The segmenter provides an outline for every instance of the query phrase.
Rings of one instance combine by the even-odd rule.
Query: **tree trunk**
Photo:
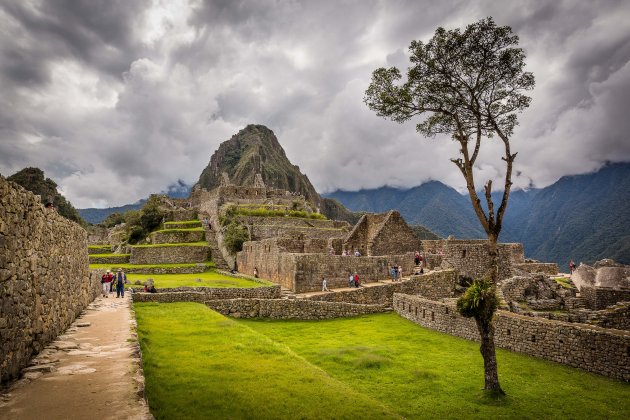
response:
[[[498,253],[498,247],[497,242],[498,240],[497,235],[492,234],[488,234],[488,246],[489,264],[490,278],[493,285],[496,285],[499,279]]]
[[[491,320],[484,320],[479,317],[474,317],[481,337],[481,344],[480,349],[484,362],[484,368],[485,376],[484,389],[494,392],[501,395],[506,395],[499,385],[498,372],[494,341],[494,328]]]

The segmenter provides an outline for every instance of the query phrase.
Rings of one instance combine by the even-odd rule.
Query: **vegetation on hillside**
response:
[[[140,210],[131,210],[122,214],[116,213],[111,214],[103,221],[101,225],[108,228],[124,223],[124,228],[125,236],[123,240],[130,244],[136,244],[144,240],[153,231],[157,230],[161,225],[168,213],[161,205],[162,203],[159,195],[151,195]]]
[[[45,178],[43,171],[39,168],[27,167],[7,178],[8,180],[16,183],[35,194],[41,196],[42,204],[50,202],[55,206],[57,212],[64,217],[80,224],[86,227],[86,222],[82,219],[77,211],[68,200],[57,191],[57,184],[49,178]]]

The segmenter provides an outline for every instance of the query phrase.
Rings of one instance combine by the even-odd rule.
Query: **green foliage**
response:
[[[318,220],[327,220],[326,216],[319,213],[312,213],[302,210],[291,210],[285,206],[271,205],[237,205],[230,205],[225,208],[219,218],[219,221],[222,226],[226,226],[233,222],[237,216],[258,217],[285,217],[304,218]]]
[[[457,309],[460,314],[465,317],[472,317],[486,321],[490,321],[498,306],[498,300],[495,289],[492,283],[489,279],[481,278],[483,279],[475,279],[467,290],[457,301]]]
[[[499,400],[489,399],[482,390],[483,380],[476,373],[482,361],[477,343],[423,328],[393,313],[320,321],[233,320],[210,310],[202,304],[186,303],[169,304],[135,303],[148,400],[155,418],[245,418],[256,412],[257,418],[439,418],[493,419],[498,418],[585,418],[629,418],[628,384],[558,364],[500,349],[496,352],[504,375],[503,385],[511,396]]]
[[[127,238],[128,243],[135,244],[143,240],[153,231],[160,227],[162,221],[167,215],[166,211],[161,209],[159,196],[155,195],[151,196],[140,210],[132,210],[125,213],[124,218],[126,226]]]
[[[109,228],[113,227],[117,225],[125,222],[125,214],[121,213],[112,213],[103,220],[100,224],[102,226]]]
[[[249,240],[249,235],[247,229],[243,226],[235,222],[231,222],[226,228],[224,232],[224,245],[232,255],[242,250],[243,243]]]
[[[450,134],[457,139],[474,135],[491,137],[499,131],[509,138],[517,122],[516,114],[528,107],[531,99],[522,93],[534,88],[534,78],[531,72],[524,72],[525,52],[518,46],[518,38],[508,26],[497,27],[492,18],[486,18],[467,26],[463,32],[458,29],[446,30],[440,27],[426,44],[421,41],[412,41],[409,47],[411,66],[407,71],[407,81],[400,86],[401,72],[396,68],[381,68],[374,71],[371,83],[365,94],[365,103],[379,115],[401,123],[423,113],[429,113],[428,117],[417,125],[417,131],[427,136],[438,134]]]
[[[42,203],[52,202],[55,207],[57,212],[64,217],[80,224],[85,227],[87,224],[80,216],[78,212],[67,199],[57,191],[57,184],[49,178],[45,178],[43,171],[38,168],[28,167],[8,177],[7,180],[17,183],[27,190],[37,195],[41,195]]]

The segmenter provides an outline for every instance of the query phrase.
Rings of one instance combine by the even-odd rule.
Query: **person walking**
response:
[[[102,289],[102,296],[107,298],[110,291],[111,284],[113,281],[114,277],[109,269],[108,269],[101,279]]]
[[[355,272],[354,275],[354,284],[356,288],[359,288],[360,286],[360,280],[359,276],[357,272]]]
[[[122,270],[122,268],[118,268],[115,280],[116,284],[116,291],[117,295],[116,298],[120,297],[124,298],[124,287],[127,282],[126,275]]]
[[[328,292],[330,291],[327,286],[327,281],[323,276],[322,281],[322,292],[326,291]]]
[[[355,282],[354,281],[354,276],[351,272],[348,278],[348,287],[354,287]]]

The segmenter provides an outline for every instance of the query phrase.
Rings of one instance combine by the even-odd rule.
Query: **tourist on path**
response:
[[[360,280],[359,276],[357,272],[355,272],[354,275],[354,284],[356,288],[359,288],[360,286]]]
[[[116,290],[117,294],[116,298],[120,297],[124,298],[124,287],[127,282],[126,275],[122,270],[122,268],[118,268],[116,276]]]
[[[402,266],[399,265],[397,268],[397,278],[401,281],[402,281],[403,271]]]
[[[395,266],[391,266],[390,270],[390,274],[391,276],[392,282],[395,282],[396,280],[396,270]]]
[[[570,270],[570,274],[572,274],[576,267],[576,264],[572,261],[574,260],[570,260],[569,266]]]
[[[414,258],[415,265],[418,266],[420,263],[420,253],[417,251],[415,251]]]
[[[258,271],[257,267],[254,267],[253,272],[254,277],[257,278],[258,278]]]
[[[355,283],[354,278],[354,276],[351,272],[348,278],[348,287],[354,287]]]
[[[111,283],[112,283],[114,278],[110,270],[108,269],[101,279],[102,289],[102,296],[107,298],[110,291]]]
[[[324,278],[322,278],[322,292],[326,291],[330,291],[327,286],[327,280]]]

